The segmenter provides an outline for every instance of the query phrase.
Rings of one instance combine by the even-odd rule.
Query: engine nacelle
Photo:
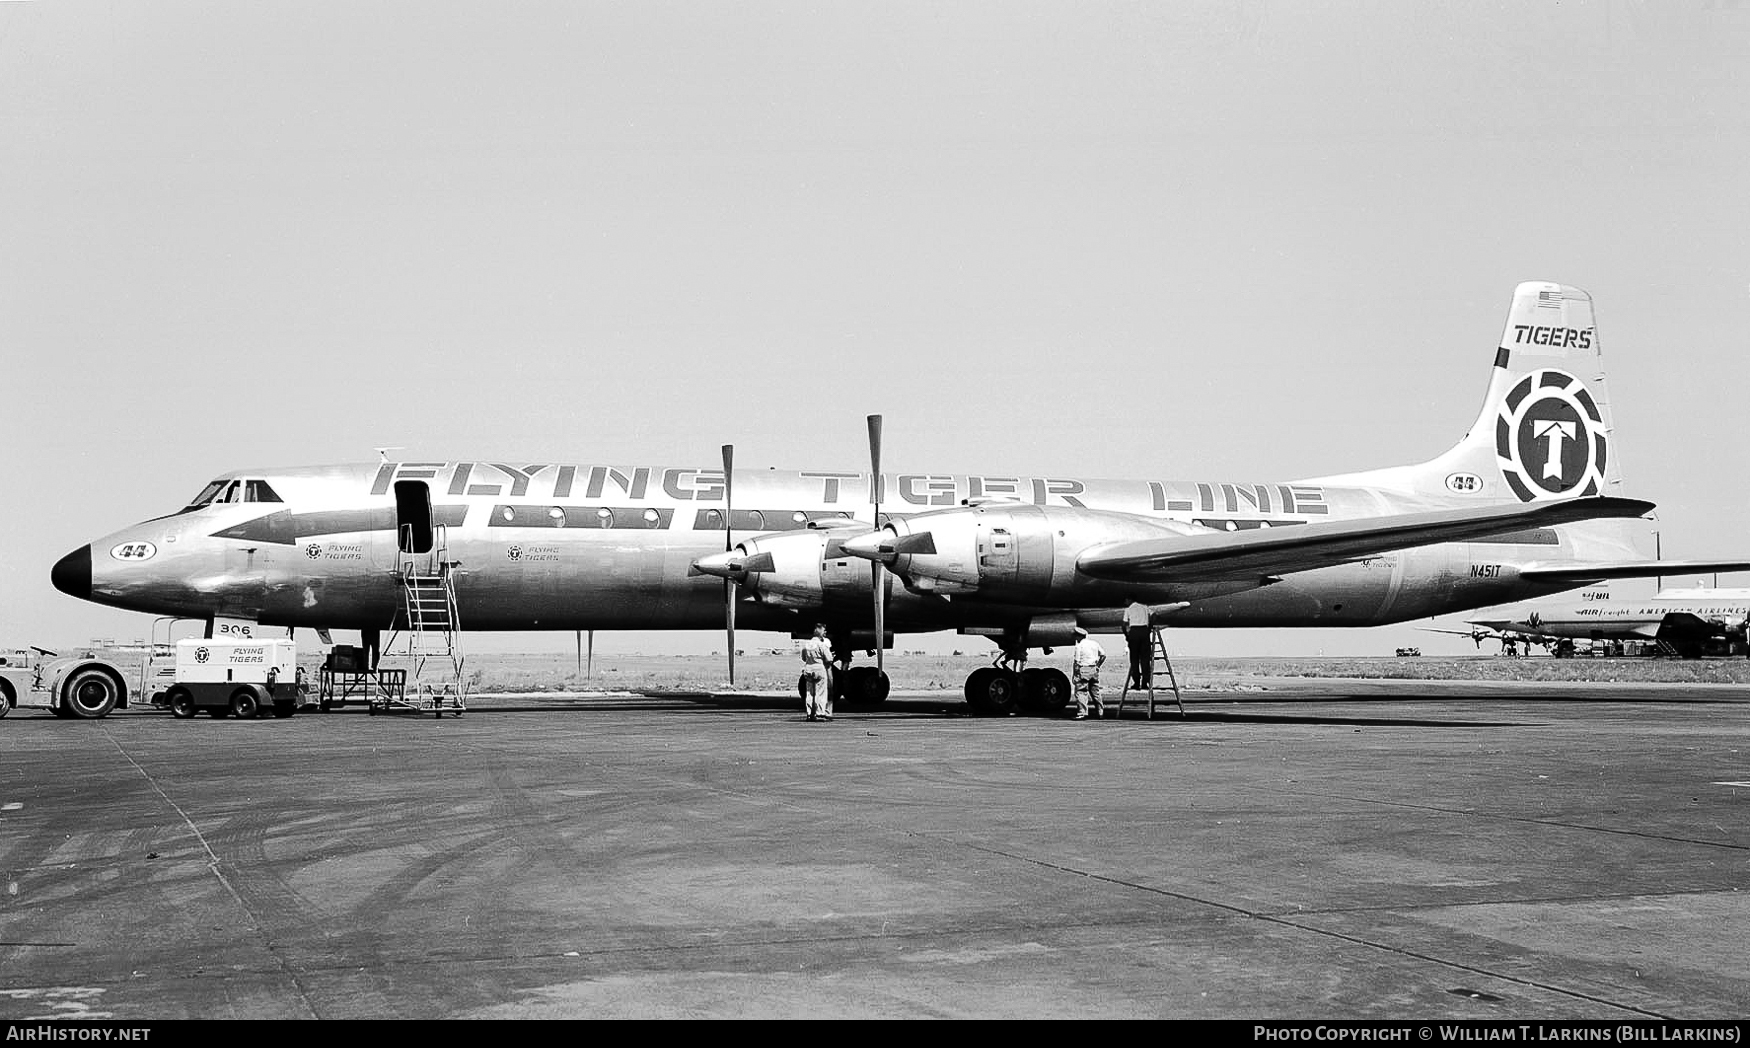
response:
[[[1072,605],[1098,591],[1117,587],[1078,576],[1075,567],[1077,555],[1091,545],[1207,533],[1208,529],[1171,520],[1156,520],[1119,512],[1014,503],[995,503],[932,512],[895,520],[884,526],[883,554],[891,557],[890,566],[913,592],[932,594],[976,594],[980,599],[1010,603]]]
[[[737,577],[743,594],[765,604],[828,613],[842,609],[857,616],[868,616],[871,605],[872,565],[843,552],[843,541],[860,533],[852,529],[808,530],[754,536],[736,544],[745,574]],[[886,585],[892,590],[891,576],[885,577]]]

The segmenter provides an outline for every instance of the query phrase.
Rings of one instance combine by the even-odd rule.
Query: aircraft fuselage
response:
[[[386,628],[401,605],[400,573],[441,559],[453,564],[461,622],[470,630],[704,629],[723,622],[723,582],[688,571],[693,560],[725,549],[725,488],[722,470],[690,468],[387,462],[378,464],[241,471],[214,482],[219,497],[105,536],[55,566],[56,586],[99,603],[161,615],[247,618],[271,625],[347,628]],[[1104,603],[1190,601],[1174,625],[1220,627],[1381,625],[1557,592],[1517,578],[1517,564],[1563,555],[1567,529],[1551,528],[1495,540],[1419,547],[1240,586],[1152,586],[1071,579],[1075,557],[1062,532],[1040,534],[1036,550],[1064,578],[1035,605],[915,593],[894,585],[887,628],[904,632],[1022,620],[1035,613]],[[1372,490],[1302,482],[1248,483],[903,473],[884,475],[883,517],[911,516],[955,507],[965,500],[1120,512],[1220,531],[1296,526],[1415,510],[1422,504]],[[733,538],[804,531],[811,522],[872,520],[869,476],[855,471],[738,470],[734,478]],[[751,599],[741,603],[740,624],[752,629],[805,630],[815,616]],[[818,571],[862,580],[862,600],[847,602],[847,616],[867,607],[869,565],[850,558],[827,558]]]

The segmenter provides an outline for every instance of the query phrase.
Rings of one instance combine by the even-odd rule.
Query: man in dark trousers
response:
[[[1149,607],[1134,598],[1126,609],[1124,615],[1124,630],[1130,658],[1129,680],[1132,688],[1143,690],[1152,689],[1153,651]]]

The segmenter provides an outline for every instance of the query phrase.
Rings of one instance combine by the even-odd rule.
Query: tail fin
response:
[[[1579,288],[1547,282],[1529,282],[1518,285],[1496,353],[1489,387],[1478,418],[1464,438],[1444,454],[1423,464],[1324,479],[1328,482],[1359,482],[1399,489],[1407,494],[1441,500],[1531,502],[1597,495],[1624,496],[1620,467],[1611,445],[1614,431],[1602,368],[1591,297]]]

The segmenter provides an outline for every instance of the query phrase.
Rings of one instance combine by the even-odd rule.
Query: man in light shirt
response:
[[[1149,607],[1140,601],[1133,599],[1126,609],[1124,615],[1125,634],[1130,658],[1129,686],[1138,689],[1151,689],[1154,657],[1151,632]]]
[[[1104,717],[1105,711],[1099,679],[1099,673],[1106,657],[1103,648],[1091,638],[1086,630],[1078,626],[1074,630],[1077,639],[1073,649],[1072,675],[1077,712],[1075,719],[1087,719],[1091,703],[1097,717]]]
[[[829,681],[832,653],[825,626],[817,623],[812,637],[802,642],[800,648],[803,664],[799,682],[804,700],[807,721],[832,720],[831,691]]]

